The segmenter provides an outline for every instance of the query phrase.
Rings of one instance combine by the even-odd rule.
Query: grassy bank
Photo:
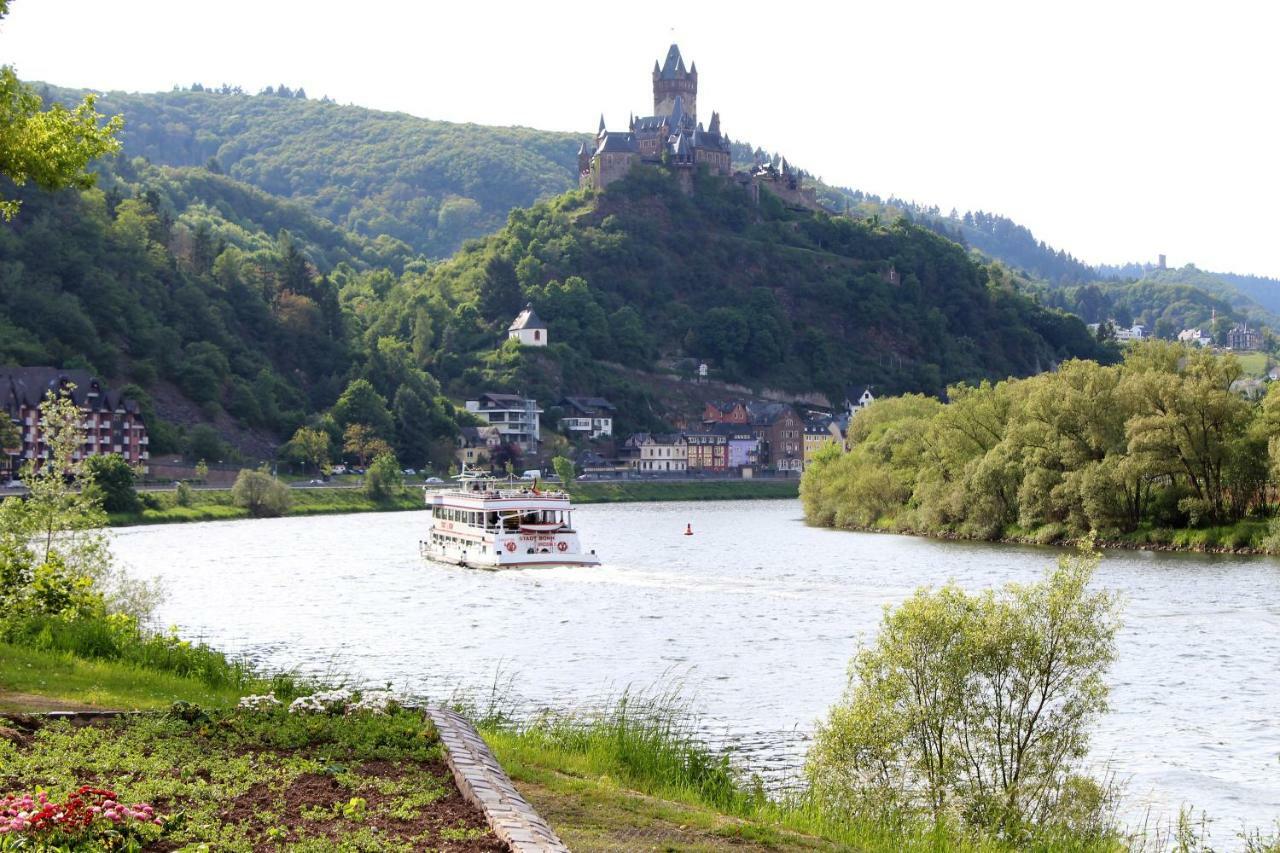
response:
[[[794,498],[798,496],[798,480],[737,480],[729,481],[647,482],[643,481],[575,483],[571,489],[574,501],[581,504],[623,502],[769,499]],[[248,511],[233,504],[230,490],[192,490],[188,506],[177,505],[175,492],[152,492],[149,499],[157,505],[135,513],[112,513],[109,517],[111,526],[121,526],[239,519],[250,518]],[[411,487],[385,501],[375,501],[359,490],[316,487],[291,490],[292,502],[287,517],[328,514],[400,511],[422,509],[424,505],[421,490]]]
[[[484,737],[524,795],[550,821],[571,849],[652,849],[694,851],[746,850],[973,851],[1052,850],[1059,851],[1112,851],[1120,848],[1116,838],[1095,839],[1054,832],[1020,840],[1016,845],[983,834],[919,821],[855,816],[824,808],[802,795],[780,798],[767,796],[760,788],[744,783],[725,758],[708,751],[689,734],[687,712],[669,697],[624,696],[612,709],[588,718],[552,717],[527,726],[481,725]]]
[[[768,499],[793,498],[798,496],[799,480],[749,480],[686,481],[674,482],[650,481],[597,482],[575,482],[571,488],[574,502],[582,504],[620,502]]]
[[[146,508],[137,513],[112,513],[109,517],[112,526],[240,519],[249,517],[248,510],[234,505],[230,490],[192,490],[188,506],[181,506],[176,504],[176,492],[150,492],[150,499],[158,505]],[[422,509],[424,505],[421,492],[415,489],[408,489],[383,501],[375,501],[357,489],[304,488],[291,490],[291,505],[286,516],[301,516],[344,513],[398,511]]]

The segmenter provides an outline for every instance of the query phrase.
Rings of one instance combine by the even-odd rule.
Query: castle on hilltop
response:
[[[653,72],[654,115],[640,117],[632,116],[627,132],[608,131],[602,114],[593,151],[584,142],[579,151],[580,186],[601,189],[626,175],[636,162],[665,163],[686,176],[698,165],[705,164],[713,175],[730,175],[730,145],[728,137],[721,133],[719,114],[713,112],[708,127],[697,121],[697,90],[698,74],[695,63],[687,69],[677,45],[672,44],[662,66],[655,61]]]
[[[704,166],[710,174],[735,179],[758,201],[760,187],[764,186],[791,206],[818,209],[813,190],[800,187],[800,175],[782,157],[775,162],[760,163],[750,172],[732,172],[730,138],[722,132],[719,113],[713,112],[705,127],[697,118],[698,71],[695,62],[686,68],[678,46],[672,43],[664,63],[655,61],[652,76],[654,104],[652,116],[637,117],[633,113],[626,131],[608,131],[603,115],[593,144],[584,143],[579,147],[578,160],[581,187],[601,190],[624,176],[638,163],[666,166],[674,171],[686,193],[693,190],[693,171]]]

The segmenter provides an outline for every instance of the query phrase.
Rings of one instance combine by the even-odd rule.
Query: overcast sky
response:
[[[728,135],[778,152],[829,182],[942,207],[1000,212],[1089,263],[1152,260],[1163,251],[1172,265],[1280,276],[1280,118],[1280,4],[1265,2],[1080,2],[610,3],[250,2],[15,0],[0,27],[0,61],[13,64],[23,79],[106,90],[155,91],[196,82],[237,84],[250,91],[282,83],[344,102],[439,119],[593,133],[602,110],[610,127],[624,127],[629,111],[652,112],[650,70],[674,38],[699,69],[699,118],[718,110]]]

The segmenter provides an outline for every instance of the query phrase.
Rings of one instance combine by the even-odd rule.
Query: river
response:
[[[358,678],[438,701],[506,681],[523,708],[586,706],[624,688],[679,683],[710,741],[736,744],[739,763],[775,778],[796,767],[814,723],[840,695],[858,639],[873,637],[885,605],[899,602],[918,587],[953,580],[970,590],[1037,578],[1060,554],[1053,549],[961,543],[810,528],[803,523],[798,500],[587,505],[575,514],[585,547],[597,548],[606,563],[600,568],[483,572],[425,563],[416,554],[429,518],[414,512],[138,527],[115,532],[114,551],[136,575],[162,577],[168,594],[159,618],[184,633],[268,667]],[[1125,596],[1124,624],[1111,677],[1113,710],[1098,724],[1092,755],[1126,783],[1124,818],[1166,820],[1185,804],[1208,812],[1218,840],[1243,827],[1268,827],[1280,813],[1280,563],[1267,558],[1113,551],[1102,562],[1095,581]]]

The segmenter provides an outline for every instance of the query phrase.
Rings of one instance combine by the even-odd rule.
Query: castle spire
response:
[[[603,134],[606,130],[606,126],[604,117],[602,112],[600,118],[598,130],[598,135]]]
[[[720,120],[718,112],[713,111],[708,130],[709,133],[714,134],[720,134]]]

